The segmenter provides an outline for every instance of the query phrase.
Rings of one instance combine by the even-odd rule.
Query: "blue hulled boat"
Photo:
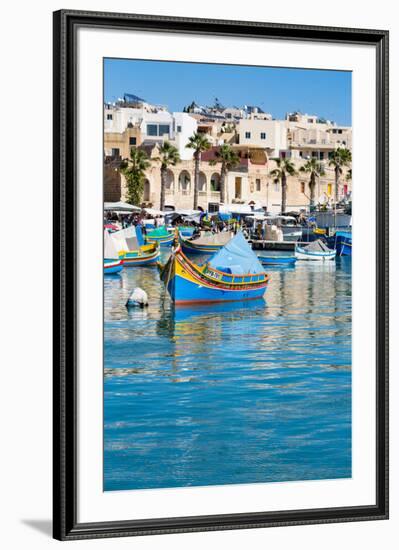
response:
[[[123,260],[111,259],[104,259],[104,274],[115,274],[120,272],[123,268],[124,263]]]
[[[262,265],[273,265],[285,267],[294,267],[297,260],[298,259],[294,256],[263,256],[259,255],[258,257]]]
[[[352,256],[352,233],[345,231],[337,231],[335,237],[335,245],[338,256]]]
[[[184,304],[214,302],[239,301],[261,298],[265,292],[269,279],[256,255],[246,241],[241,231],[232,239],[204,265],[197,265],[186,257],[179,244],[173,251],[166,265],[159,265],[161,277],[173,301],[177,304]]]
[[[147,231],[146,236],[146,242],[149,244],[154,243],[158,243],[161,247],[167,246],[171,246],[173,242],[175,236],[175,232],[167,230],[166,226],[161,226],[161,227],[154,229],[150,231]]]
[[[185,254],[214,254],[225,246],[231,239],[233,235],[231,232],[212,233],[210,232],[202,232],[200,237],[194,239],[192,238],[184,238],[182,235],[180,238],[182,249]]]

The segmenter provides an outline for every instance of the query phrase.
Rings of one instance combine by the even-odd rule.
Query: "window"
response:
[[[251,137],[251,132],[245,132],[245,139],[250,139]]]
[[[107,120],[113,120],[113,115],[111,114],[107,114]]]
[[[338,132],[338,134],[342,134],[342,129],[339,129]]]
[[[119,148],[112,148],[112,151],[111,156],[114,157],[118,157],[120,156],[120,152]]]
[[[324,152],[320,152],[319,158],[320,160],[324,160]]]
[[[158,134],[158,126],[155,124],[147,124],[147,135],[150,136],[157,136]]]
[[[260,179],[256,179],[256,191],[261,191],[261,181]]]
[[[160,124],[159,127],[159,134],[157,135],[161,136],[165,134],[169,134],[170,125],[164,125]]]
[[[134,146],[135,146],[137,141],[136,138],[137,137],[129,137],[129,145]]]
[[[318,154],[317,151],[312,151],[312,158],[318,158]]]
[[[266,134],[265,132],[261,132],[260,134],[260,138],[263,140],[267,139],[266,138]]]
[[[177,132],[180,133],[182,132],[182,127],[183,126],[179,125],[177,127]]]

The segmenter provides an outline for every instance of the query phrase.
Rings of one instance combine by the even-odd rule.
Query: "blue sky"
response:
[[[126,93],[132,93],[145,99],[150,103],[167,105],[170,111],[180,111],[193,100],[202,105],[212,105],[216,96],[224,106],[257,105],[277,118],[284,118],[286,112],[299,111],[309,114],[315,114],[343,125],[351,125],[351,72],[331,71],[223,65],[114,59],[104,59],[104,100],[111,102]]]

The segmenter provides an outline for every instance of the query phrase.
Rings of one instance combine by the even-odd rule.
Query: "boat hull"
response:
[[[221,272],[215,269],[200,268],[191,262],[180,252],[175,254],[161,270],[161,276],[173,301],[177,304],[183,304],[222,302],[237,302],[262,298],[266,290],[268,279],[267,274],[246,275],[238,276]]]
[[[150,244],[154,243],[158,243],[161,247],[165,247],[170,246],[172,245],[175,237],[174,233],[170,233],[169,235],[160,237],[152,236],[146,236],[146,242]]]
[[[150,252],[141,252],[137,251],[129,252],[125,253],[123,258],[125,267],[129,267],[154,266],[156,266],[158,260],[160,255],[160,252],[158,246],[154,251]]]
[[[298,258],[294,257],[272,257],[258,256],[259,260],[261,261],[262,265],[268,265],[289,266],[294,266]]]
[[[104,260],[104,274],[114,274],[118,273],[123,270],[124,262],[123,260]]]
[[[322,262],[327,261],[331,261],[335,260],[336,255],[336,251],[334,250],[330,252],[319,252],[307,251],[303,248],[297,247],[295,251],[295,255],[298,260],[313,261],[320,261]]]
[[[352,234],[347,232],[337,232],[336,237],[336,248],[338,256],[352,256]]]
[[[223,248],[224,244],[212,244],[206,245],[202,244],[198,244],[193,241],[186,239],[181,238],[181,244],[184,254],[201,254],[199,255],[207,254],[214,254]]]

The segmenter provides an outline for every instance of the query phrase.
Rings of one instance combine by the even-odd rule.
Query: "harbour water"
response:
[[[271,280],[264,299],[245,303],[174,308],[162,286],[156,268],[127,268],[119,275],[104,277],[104,490],[116,490],[342,478],[351,477],[351,258],[342,257],[333,262],[298,262],[294,268],[269,267]],[[132,289],[138,285],[149,294],[149,308],[126,310],[125,303]]]

